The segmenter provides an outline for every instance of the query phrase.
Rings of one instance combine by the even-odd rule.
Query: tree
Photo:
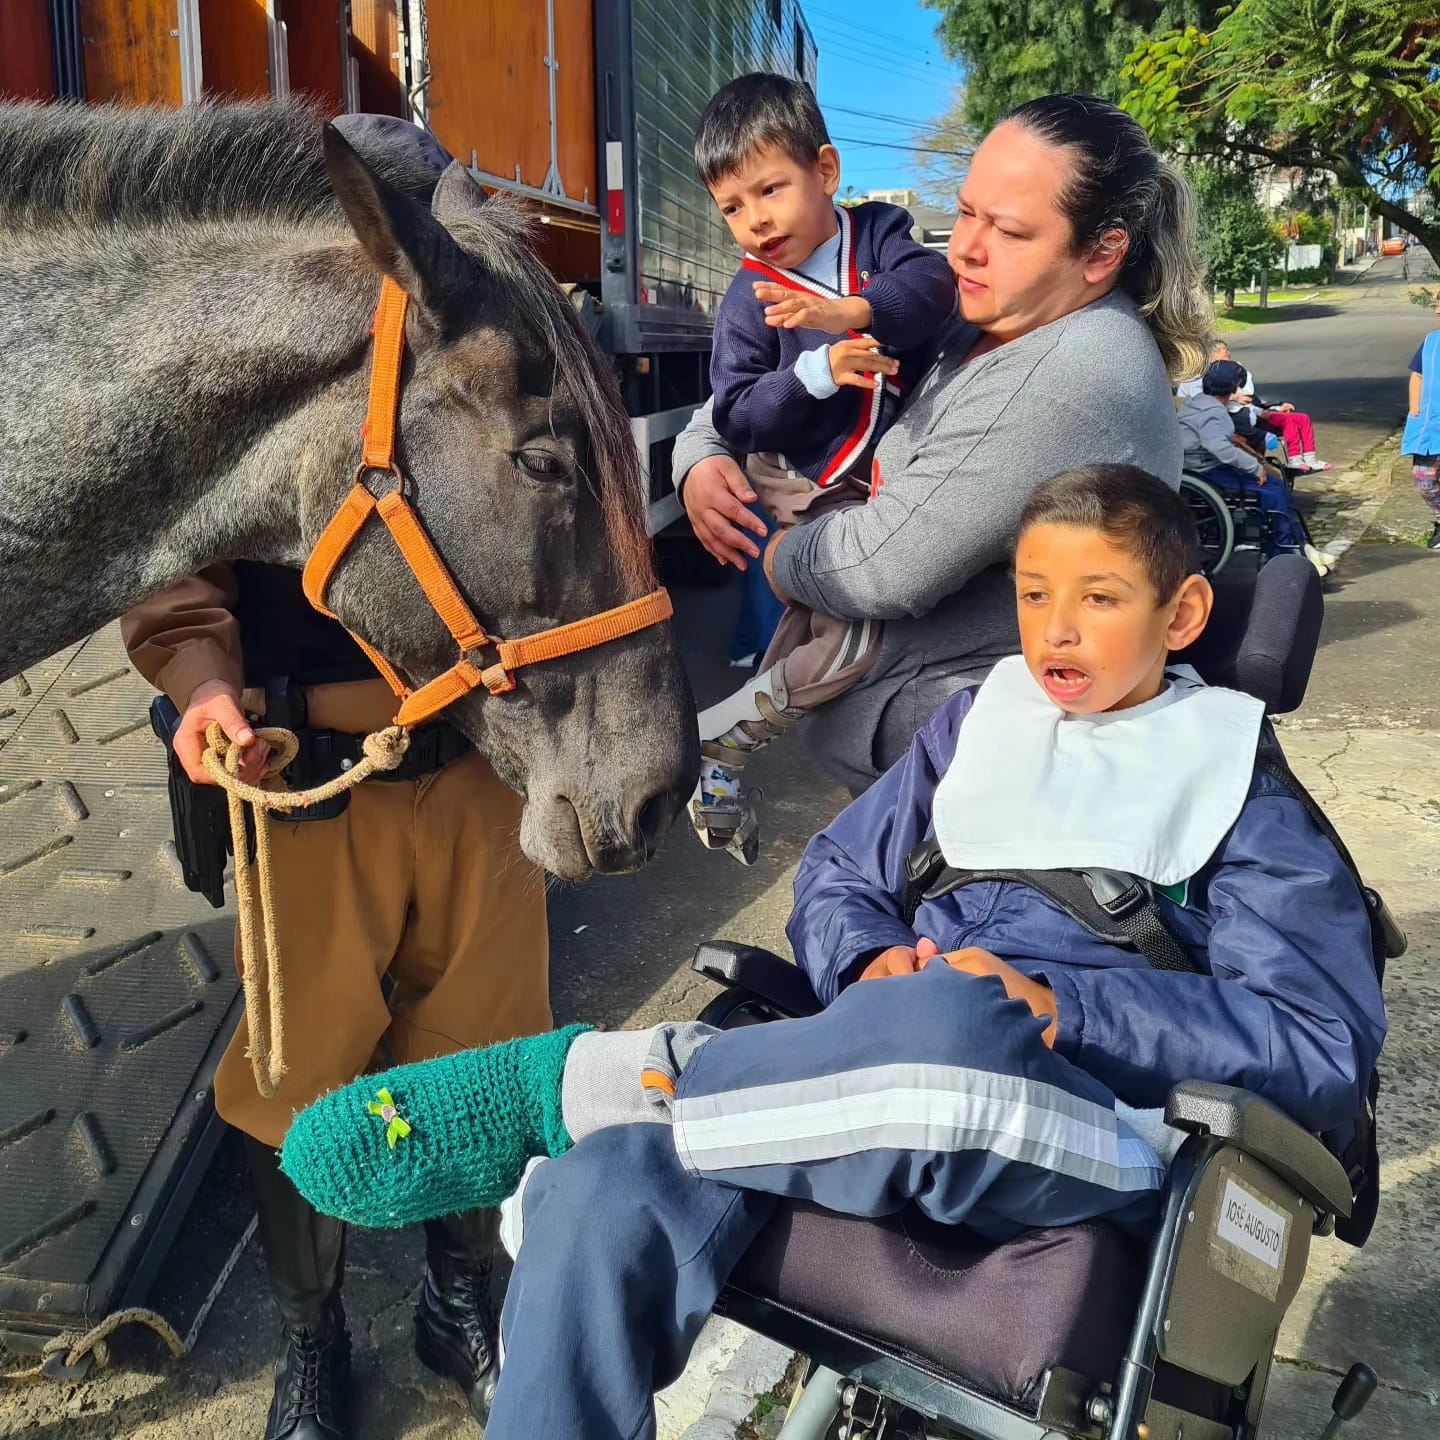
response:
[[[1373,210],[1415,237],[1440,261],[1440,225],[1430,208],[1440,196],[1440,15],[1432,3],[1413,0],[1242,0],[1210,30],[1193,23],[1137,45],[1122,70],[1130,85],[1122,103],[1145,124],[1156,140],[1193,156],[1224,156],[1252,167],[1283,166],[1332,175],[1341,186],[1360,193]]]
[[[974,133],[983,135],[1005,110],[1040,94],[1073,91],[1095,94],[1118,103],[1126,87],[1120,75],[1128,54],[1150,36],[1190,25],[1209,27],[1219,16],[1220,0],[1025,0],[923,0],[941,15],[937,33],[946,52],[966,67],[963,119]]]
[[[1276,232],[1273,221],[1255,201],[1248,176],[1233,167],[1211,164],[1191,167],[1186,172],[1200,212],[1199,237],[1213,286],[1224,291],[1226,304],[1233,307],[1236,290],[1249,283],[1280,256],[1284,243]]]
[[[915,133],[913,141],[915,152],[913,167],[918,189],[926,202],[941,208],[953,207],[957,192],[966,174],[977,140],[975,133],[965,121],[965,95],[958,92],[950,107]]]

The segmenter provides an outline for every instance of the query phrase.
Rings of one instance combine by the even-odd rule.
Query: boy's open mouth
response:
[[[782,250],[787,241],[788,237],[782,236],[770,239],[762,243],[761,249],[762,255],[769,259]]]
[[[1092,685],[1091,677],[1080,668],[1059,664],[1046,664],[1042,670],[1042,683],[1048,694],[1058,701],[1072,701],[1084,695]]]

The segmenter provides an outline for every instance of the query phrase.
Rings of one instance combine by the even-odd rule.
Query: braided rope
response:
[[[298,738],[289,730],[267,726],[255,733],[272,748],[259,784],[251,785],[237,774],[246,751],[230,742],[217,722],[208,726],[202,763],[213,781],[227,792],[234,858],[243,988],[250,1042],[248,1053],[260,1097],[273,1098],[287,1072],[284,1055],[284,1000],[279,941],[275,932],[273,884],[268,816],[271,811],[289,812],[335,798],[376,773],[398,767],[409,745],[409,731],[393,726],[365,737],[362,760],[330,781],[306,790],[286,790],[278,776],[298,753]],[[247,803],[254,811],[255,861],[250,860],[245,813]],[[256,910],[261,934],[257,938]]]
[[[40,1363],[25,1369],[1,1373],[0,1380],[16,1383],[43,1379],[48,1377],[47,1363],[54,1355],[63,1355],[63,1368],[68,1371],[75,1371],[84,1359],[93,1353],[95,1363],[103,1368],[109,1361],[109,1349],[105,1342],[121,1325],[132,1323],[147,1325],[164,1341],[176,1359],[183,1359],[187,1353],[187,1345],[165,1318],[151,1310],[140,1307],[131,1307],[113,1313],[88,1331],[67,1331],[45,1342]]]

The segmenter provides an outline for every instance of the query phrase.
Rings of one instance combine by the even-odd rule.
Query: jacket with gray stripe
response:
[[[1191,879],[1183,906],[1158,898],[1203,973],[1179,974],[1154,970],[1135,952],[1104,943],[1032,889],[1009,883],[979,881],[921,906],[912,929],[901,919],[906,855],[930,833],[934,792],[949,763],[975,692],[967,689],[946,702],[915,738],[909,754],[809,843],[795,880],[795,908],[786,929],[797,961],[827,1005],[877,951],[927,936],[944,952],[974,946],[1001,957],[1053,988],[1059,1013],[1055,1049],[1108,1086],[1120,1100],[1141,1110],[1160,1107],[1175,1084],[1188,1078],[1239,1086],[1266,1097],[1301,1124],[1338,1143],[1357,1115],[1386,1030],[1383,1005],[1372,966],[1368,914],[1353,876],[1295,798],[1272,778],[1257,771],[1241,815],[1210,861]]]

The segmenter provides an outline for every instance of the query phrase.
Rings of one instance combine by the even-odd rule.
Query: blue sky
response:
[[[819,50],[817,94],[842,160],[842,187],[853,184],[857,192],[912,184],[911,154],[905,147],[913,144],[913,128],[945,110],[961,77],[959,66],[946,60],[934,35],[938,13],[910,0],[800,0]]]

